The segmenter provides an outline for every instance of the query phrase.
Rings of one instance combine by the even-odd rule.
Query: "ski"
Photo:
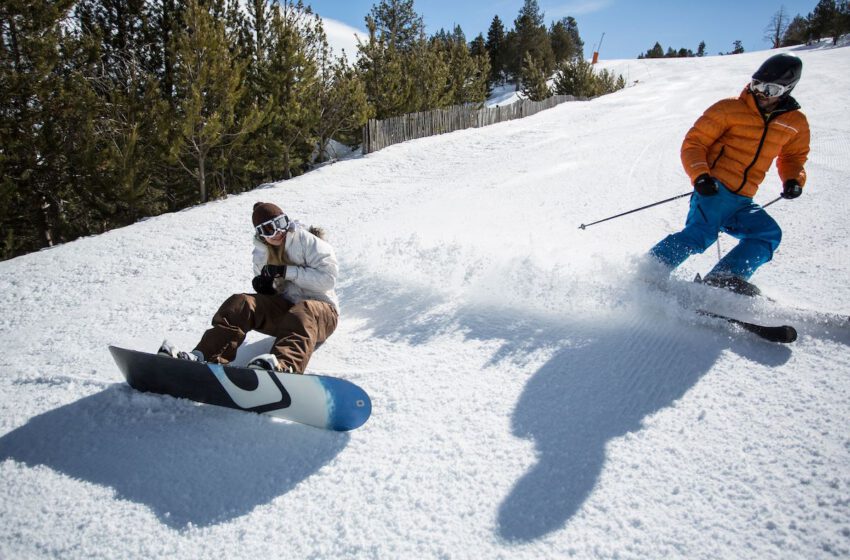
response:
[[[787,325],[779,326],[769,326],[752,323],[744,321],[727,316],[701,309],[695,311],[701,315],[725,321],[729,323],[740,327],[768,341],[787,344],[792,343],[797,340],[798,334],[795,328]]]
[[[787,344],[795,342],[799,336],[795,327],[789,325],[771,326],[749,322],[726,315],[701,308],[696,302],[687,301],[689,298],[673,290],[672,294],[683,308],[699,315],[725,322],[729,325],[735,326],[752,333],[765,340],[772,342]],[[698,274],[694,282],[710,288],[723,290],[723,288],[712,286],[703,282]],[[664,286],[658,285],[662,292],[667,292]],[[752,297],[745,294],[737,293],[748,298]],[[726,291],[733,292],[727,288]]]
[[[817,310],[791,306],[786,305],[780,301],[761,292],[759,288],[748,282],[738,279],[735,284],[723,286],[706,282],[698,273],[694,279],[694,283],[718,289],[723,289],[742,296],[766,302],[774,306],[780,311],[800,316],[819,323],[830,324],[840,328],[850,327],[850,316],[837,313],[833,313]]]

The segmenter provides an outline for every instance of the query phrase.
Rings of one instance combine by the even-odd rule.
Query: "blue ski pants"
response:
[[[674,269],[693,254],[702,253],[716,241],[721,231],[739,240],[737,246],[724,256],[709,273],[709,275],[734,275],[746,280],[750,278],[757,268],[771,260],[774,252],[780,244],[782,233],[778,224],[765,210],[750,198],[734,194],[718,181],[719,191],[715,196],[703,196],[696,192],[692,196],[685,227],[682,231],[668,236],[650,250],[650,254]]]

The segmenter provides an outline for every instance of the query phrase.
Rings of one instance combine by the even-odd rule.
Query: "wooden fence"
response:
[[[362,154],[366,154],[377,151],[390,145],[410,140],[464,129],[481,127],[501,122],[529,116],[562,103],[582,99],[568,95],[556,95],[539,102],[520,100],[508,105],[480,108],[464,105],[458,105],[447,108],[408,114],[382,120],[370,119],[363,128]]]

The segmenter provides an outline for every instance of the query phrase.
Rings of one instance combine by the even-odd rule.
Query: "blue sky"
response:
[[[635,58],[652,47],[657,40],[665,48],[689,48],[695,51],[702,40],[706,41],[706,52],[710,55],[731,51],[735,40],[741,40],[746,51],[764,50],[770,47],[763,38],[765,29],[782,5],[792,17],[797,14],[805,16],[814,9],[818,0],[679,0],[637,1],[633,0],[537,0],[547,22],[571,15],[577,20],[580,34],[585,43],[585,55],[589,58],[605,32],[600,51],[602,58]],[[414,8],[424,18],[427,34],[434,34],[441,28],[450,29],[459,24],[470,41],[480,32],[485,35],[494,16],[498,15],[508,29],[513,27],[513,22],[523,4],[523,0],[415,0]],[[304,0],[321,16],[339,21],[365,31],[364,18],[378,0]]]

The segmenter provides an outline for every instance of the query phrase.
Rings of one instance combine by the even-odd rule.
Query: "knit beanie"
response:
[[[282,209],[273,203],[257,202],[253,207],[252,222],[255,227],[276,217],[283,215],[284,213]]]

